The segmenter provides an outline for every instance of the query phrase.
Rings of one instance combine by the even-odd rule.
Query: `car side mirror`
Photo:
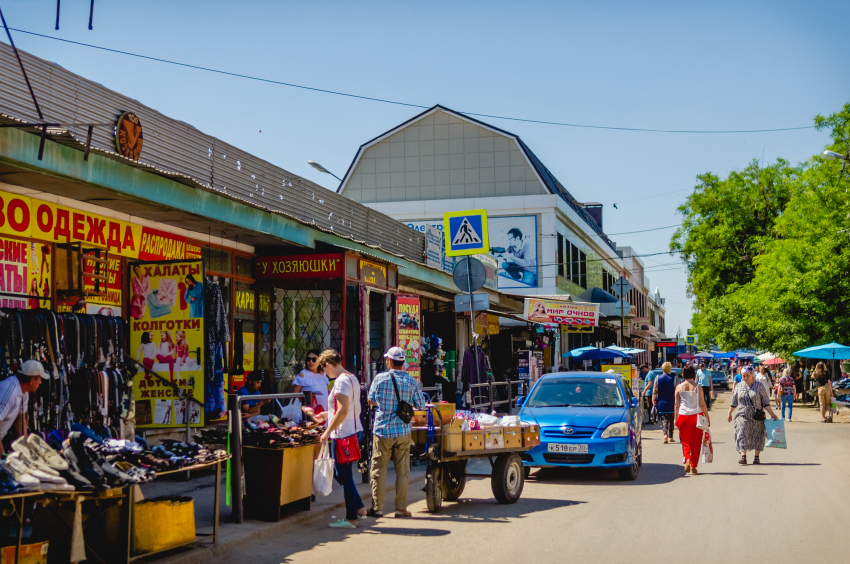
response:
[[[638,398],[636,397],[632,397],[630,403],[630,407],[632,408],[636,408],[638,405]]]
[[[516,403],[516,407],[521,407],[523,403],[525,398],[522,396],[521,396],[517,398]]]

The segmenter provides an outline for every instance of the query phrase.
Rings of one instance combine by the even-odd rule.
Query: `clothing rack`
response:
[[[70,431],[73,424],[81,423],[101,434],[117,438],[125,434],[122,423],[131,418],[132,373],[128,371],[124,361],[126,323],[119,317],[73,313],[58,313],[45,309],[29,309],[1,308],[0,313],[0,381],[12,376],[26,360],[36,360],[40,362],[48,376],[36,392],[29,396],[29,428],[45,435],[54,431]]]

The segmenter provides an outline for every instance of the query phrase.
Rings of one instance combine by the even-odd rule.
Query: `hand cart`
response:
[[[440,512],[442,501],[456,501],[462,494],[467,480],[466,467],[470,459],[487,458],[492,466],[491,486],[494,497],[500,504],[513,504],[519,500],[524,486],[525,473],[519,453],[527,451],[540,443],[539,427],[525,428],[514,427],[519,430],[519,444],[504,448],[485,448],[482,440],[480,449],[464,449],[464,433],[452,428],[452,424],[443,426],[438,412],[433,405],[429,405],[427,423],[425,427],[414,428],[413,439],[419,456],[427,462],[425,493],[428,511],[432,513]],[[472,432],[486,434],[488,429]],[[489,429],[489,433],[495,433],[498,429]],[[454,435],[453,440],[448,437]]]

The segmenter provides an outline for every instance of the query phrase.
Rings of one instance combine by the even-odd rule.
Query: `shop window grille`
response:
[[[313,289],[276,289],[274,318],[275,328],[275,375],[278,379],[278,390],[285,390],[297,374],[304,369],[304,361],[307,351],[314,349],[321,351],[330,348],[341,350],[343,334],[342,311],[342,296],[339,289]]]

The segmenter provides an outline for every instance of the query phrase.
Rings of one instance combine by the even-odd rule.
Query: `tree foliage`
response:
[[[723,348],[756,347],[784,354],[818,343],[847,340],[850,332],[850,180],[842,170],[842,163],[815,156],[808,161],[792,167],[783,159],[765,168],[754,161],[742,172],[734,172],[722,180],[710,173],[701,175],[693,193],[679,210],[686,220],[671,240],[671,251],[679,251],[689,271],[689,290],[695,297],[693,328],[703,342],[714,342]],[[850,148],[850,106],[849,102],[838,112],[827,117],[816,116],[816,128],[829,130],[833,141],[829,149],[846,154]]]

